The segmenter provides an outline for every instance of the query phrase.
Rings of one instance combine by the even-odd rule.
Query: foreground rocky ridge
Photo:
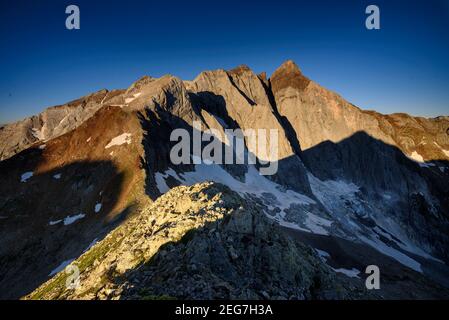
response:
[[[336,274],[320,260],[315,251],[284,235],[254,202],[243,200],[238,194],[219,184],[203,183],[189,187],[177,187],[158,199],[148,208],[115,230],[103,240],[95,245],[71,264],[80,267],[80,286],[75,290],[66,289],[67,274],[62,272],[27,297],[31,299],[142,299],[168,296],[177,298],[210,299],[224,298],[231,299],[265,299],[358,298],[363,296],[363,290],[338,278]]]
[[[320,244],[332,238],[353,242],[359,250],[369,247],[385,257],[392,279],[395,271],[408,275],[389,283],[393,289],[382,296],[387,298],[406,297],[405,291],[418,291],[418,297],[446,296],[436,283],[449,286],[448,254],[449,208],[449,117],[426,119],[402,114],[384,115],[359,109],[305,77],[293,61],[287,61],[268,80],[264,74],[256,75],[245,65],[229,71],[221,70],[203,72],[192,82],[168,75],[160,78],[142,77],[126,90],[103,91],[60,107],[62,115],[33,118],[53,121],[27,120],[2,127],[0,131],[1,151],[0,173],[3,179],[0,195],[0,240],[6,244],[0,252],[0,286],[11,288],[3,297],[19,297],[30,292],[114,229],[133,217],[173,187],[212,180],[226,185],[246,199],[251,199],[268,218],[298,235],[304,232],[321,236]],[[201,123],[203,129],[279,129],[279,158],[269,160],[277,162],[279,169],[275,176],[263,177],[250,165],[173,165],[169,159],[171,131],[178,128],[194,131],[193,121]],[[178,258],[187,266],[196,264],[176,247],[171,259],[153,265],[146,273],[154,280],[145,283],[153,294],[173,294],[184,280],[175,276],[169,293],[160,281],[171,271],[165,268]],[[236,282],[226,284],[223,293],[244,297],[245,293],[234,283],[246,283],[245,276],[233,272]],[[122,297],[137,297],[131,279],[120,290]],[[86,298],[110,297],[89,280],[85,286],[95,287],[95,295],[81,293]],[[191,290],[190,297],[219,296],[218,291]],[[357,268],[349,264],[333,265],[333,269],[354,270],[364,272],[359,260]],[[291,294],[280,294],[286,287],[276,287],[274,293],[289,299]],[[67,225],[66,217],[84,217]],[[420,278],[415,284],[407,282],[408,277]],[[246,297],[262,294],[251,289]],[[147,280],[140,274],[134,273],[139,282]],[[280,268],[273,257],[268,263]],[[228,237],[228,226],[220,231]],[[51,107],[43,113],[54,114]],[[238,270],[239,262],[230,262]],[[60,291],[47,297],[59,297]],[[315,248],[321,247],[315,243],[307,243]],[[117,255],[125,255],[125,247]],[[343,253],[326,252],[331,256]],[[207,281],[214,283],[212,274]],[[26,223],[32,214],[32,223]],[[222,244],[214,242],[218,249]]]

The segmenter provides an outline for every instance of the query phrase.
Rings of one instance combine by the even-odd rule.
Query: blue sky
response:
[[[421,1],[320,1],[181,1],[87,1],[83,0],[59,1],[49,0],[33,1],[17,0],[0,3],[0,123],[12,121],[37,113],[47,107],[64,103],[103,88],[112,89],[128,87],[133,81],[145,74],[156,77],[169,73],[185,79],[193,79],[200,71],[220,68],[229,69],[241,64],[247,64],[256,72],[266,71],[270,75],[284,60],[293,59],[306,76],[341,95],[362,109],[373,109],[383,113],[403,112],[425,116],[449,115],[449,0]],[[65,7],[70,4],[78,5],[81,12],[81,30],[67,30],[65,26]],[[365,7],[374,3],[380,7],[381,30],[366,30],[365,25]]]

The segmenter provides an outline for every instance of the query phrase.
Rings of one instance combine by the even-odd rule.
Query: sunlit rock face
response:
[[[191,82],[169,75],[158,78],[144,76],[124,90],[100,91],[16,123],[4,125],[0,130],[0,234],[1,246],[0,287],[6,298],[17,298],[32,293],[29,298],[63,298],[116,299],[170,296],[195,299],[216,298],[266,299],[361,298],[424,298],[447,297],[449,230],[449,117],[429,119],[401,114],[385,115],[360,109],[306,77],[294,62],[286,61],[269,78],[264,74],[257,75],[244,65],[231,70],[203,71]],[[244,136],[244,152],[276,164],[275,175],[260,175],[261,163],[226,164],[209,162],[174,164],[169,153],[175,143],[170,137],[175,129],[183,129],[192,134],[213,129],[221,138],[218,145],[226,150],[225,130],[276,130],[277,136],[263,135],[265,145],[276,143],[278,152],[266,159]],[[382,290],[377,294],[364,290],[366,264],[377,264],[386,276]],[[65,290],[64,266],[79,264],[83,282],[78,290]],[[194,278],[195,282],[187,286],[186,278]]]

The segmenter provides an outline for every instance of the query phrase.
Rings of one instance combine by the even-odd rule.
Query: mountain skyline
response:
[[[418,1],[407,2],[406,6],[400,1],[377,1],[381,15],[381,30],[369,30],[365,28],[365,9],[369,2],[361,1],[350,1],[340,4],[326,0],[317,3],[283,2],[275,6],[265,2],[238,4],[231,2],[227,6],[199,1],[187,4],[178,4],[179,10],[173,11],[165,4],[134,1],[126,4],[113,2],[106,5],[89,1],[78,1],[81,13],[81,30],[67,30],[64,26],[68,1],[34,3],[19,1],[7,6],[2,3],[0,29],[2,45],[0,71],[3,76],[0,80],[0,123],[12,122],[37,113],[50,106],[66,103],[90,91],[123,88],[145,74],[156,77],[169,73],[186,80],[192,79],[204,70],[229,69],[243,63],[249,65],[257,73],[265,71],[270,75],[278,65],[289,58],[298,63],[303,73],[363,109],[375,110],[385,114],[400,112],[429,117],[447,114],[449,97],[449,36],[448,1],[433,1],[431,5]]]

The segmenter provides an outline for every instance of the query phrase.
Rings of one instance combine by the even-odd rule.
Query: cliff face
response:
[[[323,283],[333,283],[344,288],[363,286],[364,261],[378,262],[392,280],[397,272],[419,280],[414,284],[404,278],[381,294],[385,297],[410,297],[406,291],[415,290],[419,297],[435,297],[440,289],[434,282],[449,285],[448,255],[449,239],[449,117],[426,119],[403,114],[385,115],[359,109],[304,76],[294,62],[288,60],[269,78],[255,74],[245,65],[229,71],[221,70],[203,72],[191,82],[168,75],[160,78],[142,77],[126,90],[102,91],[65,105],[48,109],[38,116],[1,127],[1,132],[0,239],[6,245],[1,248],[0,286],[12,288],[8,297],[18,297],[30,292],[74,260],[84,268],[82,290],[75,292],[38,290],[32,297],[89,298],[138,297],[137,288],[151,294],[198,298],[218,297],[247,298],[264,297],[303,298],[330,297],[327,287],[322,293],[310,292],[312,274],[320,273]],[[117,243],[91,260],[84,259],[97,245],[79,257],[93,242],[110,239],[111,229],[118,239],[137,225],[147,226],[148,213],[158,226],[165,220],[155,212],[164,212],[171,217],[167,232],[177,232],[171,223],[182,225],[189,215],[177,215],[176,206],[190,205],[189,200],[176,196],[160,197],[174,187],[195,185],[210,180],[225,185],[251,204],[246,207],[253,221],[249,244],[254,251],[236,244],[244,238],[227,219],[244,219],[235,208],[229,216],[213,213],[210,221],[196,213],[187,229],[199,229],[195,243],[227,254],[230,258],[222,259],[211,253],[198,257],[189,237],[174,246],[165,257],[151,248],[158,237],[145,241],[142,233],[135,234],[135,242]],[[258,164],[190,164],[174,165],[170,160],[170,135],[177,127],[191,131],[214,129],[222,135],[226,129],[257,130],[277,130],[278,154],[269,160],[278,166],[277,174],[262,177],[257,171]],[[132,279],[119,283],[112,281],[94,283],[110,267],[122,273],[143,263],[148,266],[147,274],[131,272],[145,286],[137,285]],[[203,278],[193,287],[183,291],[183,276],[191,273],[182,273],[165,288],[162,284],[178,260],[182,268],[201,270]],[[266,272],[266,265],[273,267],[271,276],[280,281],[278,285],[254,275]],[[316,261],[308,247],[326,251],[327,258]],[[221,221],[217,239],[203,236],[213,231],[213,221]],[[180,192],[201,193],[206,186],[200,185]],[[249,138],[245,137],[246,153],[255,154]],[[293,263],[285,268],[277,261],[289,258]],[[251,266],[252,277],[243,271],[243,264]],[[328,242],[345,243],[338,250]],[[267,261],[258,260],[258,254],[268,254]],[[276,250],[265,247],[264,241],[274,244]],[[297,274],[301,281],[288,277],[289,272]],[[261,137],[269,145],[272,141],[268,135]],[[126,269],[114,264],[125,260]],[[227,270],[228,274],[218,274],[219,267]],[[91,286],[95,287],[95,294],[86,293]],[[139,261],[130,262],[135,255],[142,257]],[[345,261],[334,258],[338,255],[348,257]],[[139,253],[127,255],[126,248]],[[352,297],[343,290],[341,298]],[[199,259],[205,264],[200,267],[194,260]],[[233,250],[242,260],[232,258]],[[213,283],[213,287],[204,287],[203,283]],[[164,241],[172,241],[173,236],[166,236]],[[222,149],[230,148],[222,141]],[[290,285],[299,290],[288,291]],[[111,287],[116,294],[108,294]]]

